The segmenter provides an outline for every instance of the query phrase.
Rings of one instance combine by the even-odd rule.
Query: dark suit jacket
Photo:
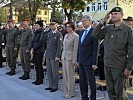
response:
[[[82,44],[81,43],[81,39],[83,32],[84,34],[84,29],[79,36],[78,52],[77,62],[82,65],[93,66],[91,65],[96,65],[97,64],[98,50],[98,44],[99,46],[98,40],[94,37],[92,37],[92,34],[93,28],[91,28],[84,40]]]
[[[34,35],[30,45],[29,47],[30,49],[33,48],[33,50],[37,53],[44,53],[46,48],[45,46],[46,44],[46,40],[42,40],[41,38],[43,34],[44,35],[45,34],[43,29],[38,30],[34,31]],[[45,39],[45,38],[44,37],[44,39]]]

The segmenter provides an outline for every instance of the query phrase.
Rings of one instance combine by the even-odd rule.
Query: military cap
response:
[[[50,25],[54,25],[58,23],[57,22],[51,22]]]
[[[115,12],[123,12],[123,9],[120,7],[114,7],[110,12],[110,13]]]
[[[133,21],[133,18],[130,16],[128,16],[127,19],[123,19],[123,20],[128,21]]]
[[[84,19],[92,20],[92,17],[87,15],[85,15],[81,18]]]
[[[28,18],[24,18],[23,21],[25,21],[29,22],[29,19]]]

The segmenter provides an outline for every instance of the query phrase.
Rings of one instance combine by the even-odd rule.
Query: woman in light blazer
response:
[[[68,33],[65,35],[63,43],[62,61],[63,65],[63,74],[64,90],[65,98],[67,99],[71,98],[75,96],[75,68],[77,61],[76,63],[77,59],[77,54],[78,44],[79,38],[78,34],[74,32],[75,28],[74,24],[72,22],[68,22],[66,23],[67,31]]]

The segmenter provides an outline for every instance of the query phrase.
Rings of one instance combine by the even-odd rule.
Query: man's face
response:
[[[13,27],[13,23],[11,22],[7,22],[8,27],[11,28]]]
[[[111,19],[113,22],[120,21],[123,17],[123,13],[119,12],[112,12],[111,15]]]
[[[130,25],[128,26],[133,26],[133,21],[126,21],[125,24]]]
[[[91,21],[88,19],[82,19],[82,24],[84,28],[86,28],[90,26],[91,25]]]
[[[82,31],[84,28],[82,24],[78,26],[78,30]]]
[[[35,29],[38,29],[36,30],[41,29],[40,25],[39,24],[35,24]]]
[[[28,22],[27,21],[23,21],[23,27],[27,27],[28,26]]]
[[[54,25],[50,25],[50,27],[53,31],[54,30],[58,27],[57,26],[55,23]]]

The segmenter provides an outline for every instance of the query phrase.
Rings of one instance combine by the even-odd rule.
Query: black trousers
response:
[[[94,71],[91,66],[89,66],[79,65],[79,69],[80,83],[80,90],[82,98],[82,100],[89,100],[88,95],[88,81],[90,86],[91,91],[90,100],[96,100],[96,87],[95,76]]]
[[[105,80],[104,67],[104,62],[102,62],[98,61],[98,65],[99,77],[100,80]]]
[[[2,48],[0,46],[0,67],[2,67],[3,58],[2,55]]]
[[[34,52],[33,59],[34,59],[34,63],[36,72],[36,80],[42,80],[44,77],[43,69],[42,62],[44,53],[38,53]]]

